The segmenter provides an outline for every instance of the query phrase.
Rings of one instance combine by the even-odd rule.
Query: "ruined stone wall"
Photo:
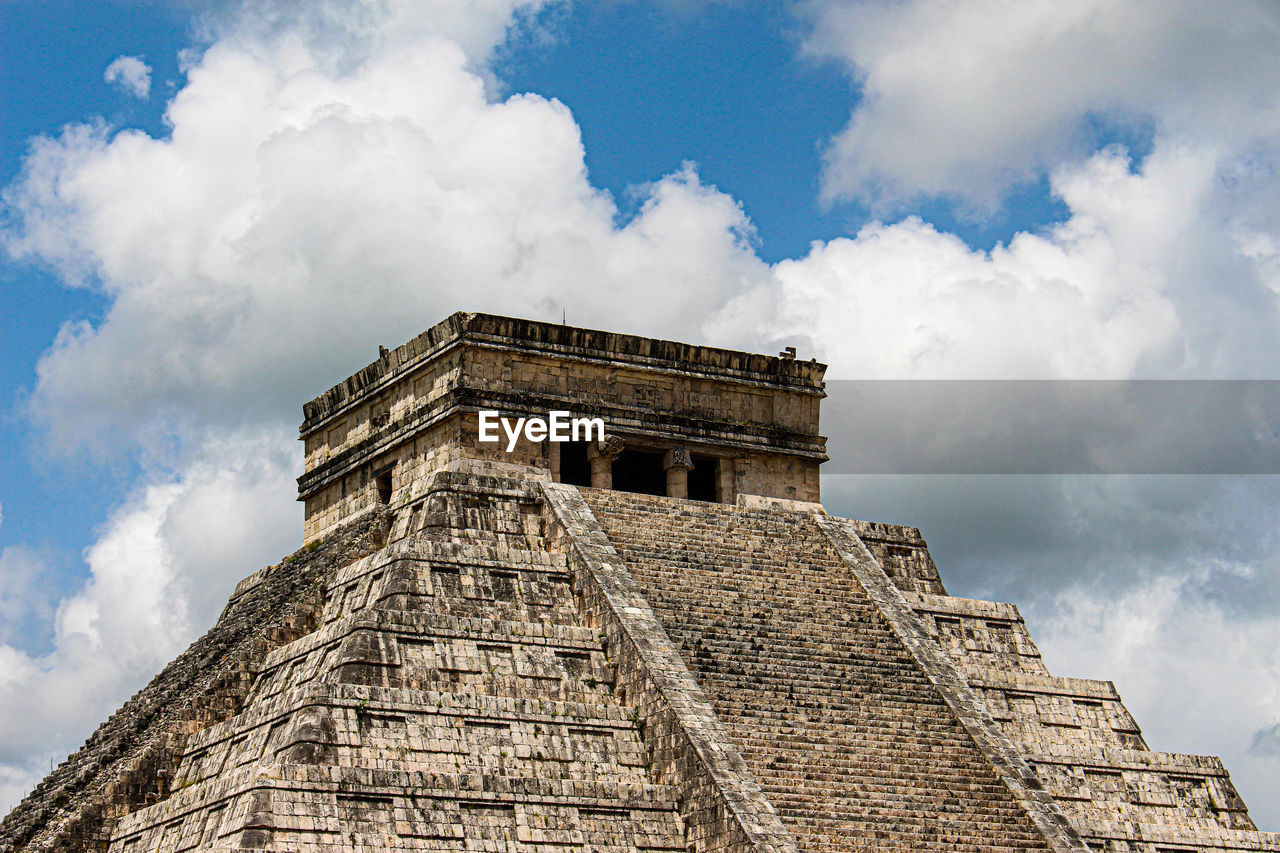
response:
[[[1106,853],[1280,850],[1280,835],[1256,832],[1220,761],[1151,752],[1111,684],[1049,675],[1015,607],[946,596],[919,530],[826,517],[818,506],[764,499],[733,506],[551,485],[541,469],[465,462],[399,488],[393,506],[241,582],[217,625],[123,708],[0,825],[0,850],[63,849],[128,853],[247,849],[318,853],[358,850],[650,850],[745,853],[863,849],[1084,851],[1083,839]]]
[[[412,424],[414,415],[422,411],[430,411],[463,383],[461,351],[454,350],[422,362],[399,374],[393,373],[334,411],[318,422],[309,426],[305,437],[306,459],[304,470],[310,471],[373,438],[380,433],[400,432]],[[397,426],[391,430],[385,429],[393,423]]]
[[[1258,832],[1221,761],[1215,757],[1167,753],[1151,750],[1112,682],[1055,676],[1047,669],[1018,609],[1010,604],[966,599],[906,590],[903,598],[919,614],[926,630],[983,699],[999,727],[1032,766],[1068,816],[1095,849],[1118,853],[1133,851],[1198,850],[1229,851],[1280,850],[1280,834]]]
[[[820,396],[807,389],[790,390],[771,385],[762,377],[705,374],[696,363],[683,368],[607,361],[598,354],[574,356],[525,351],[513,346],[500,349],[468,349],[465,378],[479,387],[514,390],[533,400],[557,400],[579,411],[579,407],[616,413],[619,427],[654,428],[669,416],[758,427],[799,434],[816,434]]]
[[[489,348],[521,352],[526,357],[550,356],[558,367],[571,360],[590,360],[608,367],[643,366],[658,372],[675,368],[677,373],[702,373],[712,377],[737,377],[767,387],[785,386],[819,391],[825,365],[602,331],[490,315],[461,313],[452,315],[400,347],[387,351],[376,361],[304,405],[303,431],[308,433],[340,411],[383,392],[391,382],[398,382],[408,372],[418,370],[425,361],[437,359],[462,339]],[[811,426],[816,428],[816,407],[805,407],[800,415],[813,418]],[[638,406],[654,408],[653,401],[637,399]],[[510,379],[515,377],[493,372],[489,375]],[[779,412],[784,420],[791,415]]]
[[[850,520],[856,534],[891,580],[903,591],[929,594],[946,595],[946,590],[926,543],[918,528],[895,524]]]
[[[355,468],[308,499],[303,536],[309,541],[322,536],[335,527],[361,515],[381,509],[395,513],[419,500],[432,483],[434,474],[467,463],[486,460],[500,467],[529,469],[521,472],[527,476],[531,470],[541,471],[543,477],[550,477],[551,444],[522,442],[512,453],[494,452],[493,445],[479,442],[476,415],[468,412],[442,421],[411,438],[391,446],[373,461]],[[391,476],[391,493],[386,504],[381,503],[375,476],[384,470]]]
[[[918,529],[832,518],[817,504],[825,440],[817,432],[823,365],[486,315],[455,314],[304,406],[306,548],[241,582],[217,625],[124,706],[0,824],[0,850],[57,849],[144,853],[257,849],[309,853],[361,850],[684,851],[688,853],[782,853],[880,848],[924,850],[1151,853],[1280,850],[1280,835],[1257,832],[1217,758],[1151,752],[1111,683],[1052,676],[1014,606],[949,597]],[[602,418],[629,449],[664,450],[668,493],[685,495],[686,451],[719,458],[718,504],[552,484],[559,455],[550,443],[479,443],[476,410],[516,415],[544,415],[553,408]],[[593,482],[609,482],[609,466],[593,465]]]

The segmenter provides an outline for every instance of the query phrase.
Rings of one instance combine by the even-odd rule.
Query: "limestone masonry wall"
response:
[[[638,717],[614,689],[618,669],[597,629],[587,624],[575,603],[567,557],[544,547],[545,515],[537,482],[471,472],[439,472],[421,492],[427,508],[385,518],[390,544],[327,575],[321,584],[315,629],[265,656],[238,713],[191,736],[175,757],[172,793],[121,818],[112,829],[107,851],[265,850],[322,853],[357,850],[434,851],[670,851],[723,849],[700,845],[687,849],[678,790],[653,779]]]
[[[757,509],[549,484],[536,469],[472,462],[405,487],[391,508],[365,513],[363,523],[242,581],[218,624],[119,712],[2,823],[4,850],[54,849],[164,853],[192,850],[502,850],[835,851],[873,846],[929,850],[1049,850],[1090,849],[1129,852],[1280,850],[1277,835],[1257,832],[1217,759],[1150,752],[1111,684],[1049,675],[1015,607],[945,596],[940,581],[918,530],[832,518],[777,501]]]
[[[903,597],[922,619],[926,631],[957,665],[971,687],[978,691],[1005,736],[1012,742],[1093,849],[1106,851],[1235,850],[1279,850],[1280,835],[1257,831],[1219,758],[1150,751],[1138,726],[1111,682],[1053,676],[1048,670],[1016,606],[905,590]]]

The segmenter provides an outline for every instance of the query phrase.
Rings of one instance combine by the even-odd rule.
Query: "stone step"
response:
[[[1038,764],[1161,772],[1173,774],[1227,776],[1227,771],[1220,758],[1214,756],[1129,749],[1072,748],[1054,744],[1046,744],[1044,748],[1029,751],[1027,756]]]
[[[634,728],[601,727],[591,717],[547,723],[477,717],[452,717],[409,711],[373,711],[311,706],[301,715],[287,717],[257,729],[241,730],[231,739],[185,755],[174,778],[177,787],[213,778],[238,767],[288,760],[303,760],[356,768],[483,774],[487,777],[518,777],[577,780],[606,777],[615,781],[641,783],[646,779],[644,749]]]
[[[483,777],[478,774],[430,773],[399,770],[283,764],[235,771],[178,792],[162,804],[145,808],[120,820],[112,841],[126,851],[206,849],[232,839],[235,847],[260,846],[276,833],[327,849],[352,849],[352,836],[380,849],[432,849],[421,845],[433,839],[445,843],[507,839],[524,843],[584,844],[599,848],[683,850],[682,832],[674,811],[678,792],[667,786],[559,779]],[[239,803],[253,803],[247,811]]]
[[[566,555],[539,549],[518,548],[480,542],[461,542],[441,541],[425,537],[417,537],[393,543],[373,554],[352,563],[335,573],[336,583],[340,584],[369,571],[399,560],[413,560],[443,563],[459,563],[471,565],[500,567],[513,566],[564,570],[568,564]]]
[[[320,706],[390,713],[428,713],[444,718],[480,718],[527,723],[567,725],[572,724],[620,730],[633,730],[636,725],[636,713],[615,703],[590,703],[522,697],[488,696],[479,694],[415,690],[330,683],[319,683],[289,690],[270,703],[257,703],[231,719],[208,727],[192,735],[187,742],[187,755],[208,751],[241,734],[266,727],[310,706]]]
[[[903,596],[911,607],[919,613],[930,613],[942,615],[961,616],[1010,622],[1019,622],[1024,621],[1018,608],[1014,604],[953,596],[910,592],[904,592]]]
[[[367,608],[325,625],[321,629],[268,653],[259,672],[263,674],[329,647],[359,632],[447,639],[465,639],[477,642],[499,643],[503,642],[548,646],[566,650],[589,651],[599,649],[601,640],[596,630],[574,625],[560,625],[456,615],[427,611],[378,610]]]

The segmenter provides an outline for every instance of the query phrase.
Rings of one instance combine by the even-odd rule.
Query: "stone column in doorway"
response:
[[[595,488],[608,489],[612,488],[612,463],[622,452],[625,446],[624,440],[616,436],[609,436],[591,444],[588,449],[588,457],[591,475],[591,486]]]
[[[666,496],[676,498],[688,498],[688,473],[694,466],[688,448],[684,447],[676,447],[667,451],[663,460],[663,465],[666,471]]]

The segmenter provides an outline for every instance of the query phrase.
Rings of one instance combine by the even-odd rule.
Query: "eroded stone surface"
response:
[[[388,546],[333,573],[326,583],[317,630],[268,654],[240,713],[189,738],[177,767],[173,796],[119,820],[112,833],[110,851],[180,851],[199,847],[301,851],[356,850],[684,850],[684,834],[673,788],[652,782],[636,716],[613,695],[614,675],[598,632],[583,622],[573,601],[566,557],[543,547],[539,495],[532,484],[480,476],[454,476],[433,492],[442,506],[430,525],[401,535]]]

